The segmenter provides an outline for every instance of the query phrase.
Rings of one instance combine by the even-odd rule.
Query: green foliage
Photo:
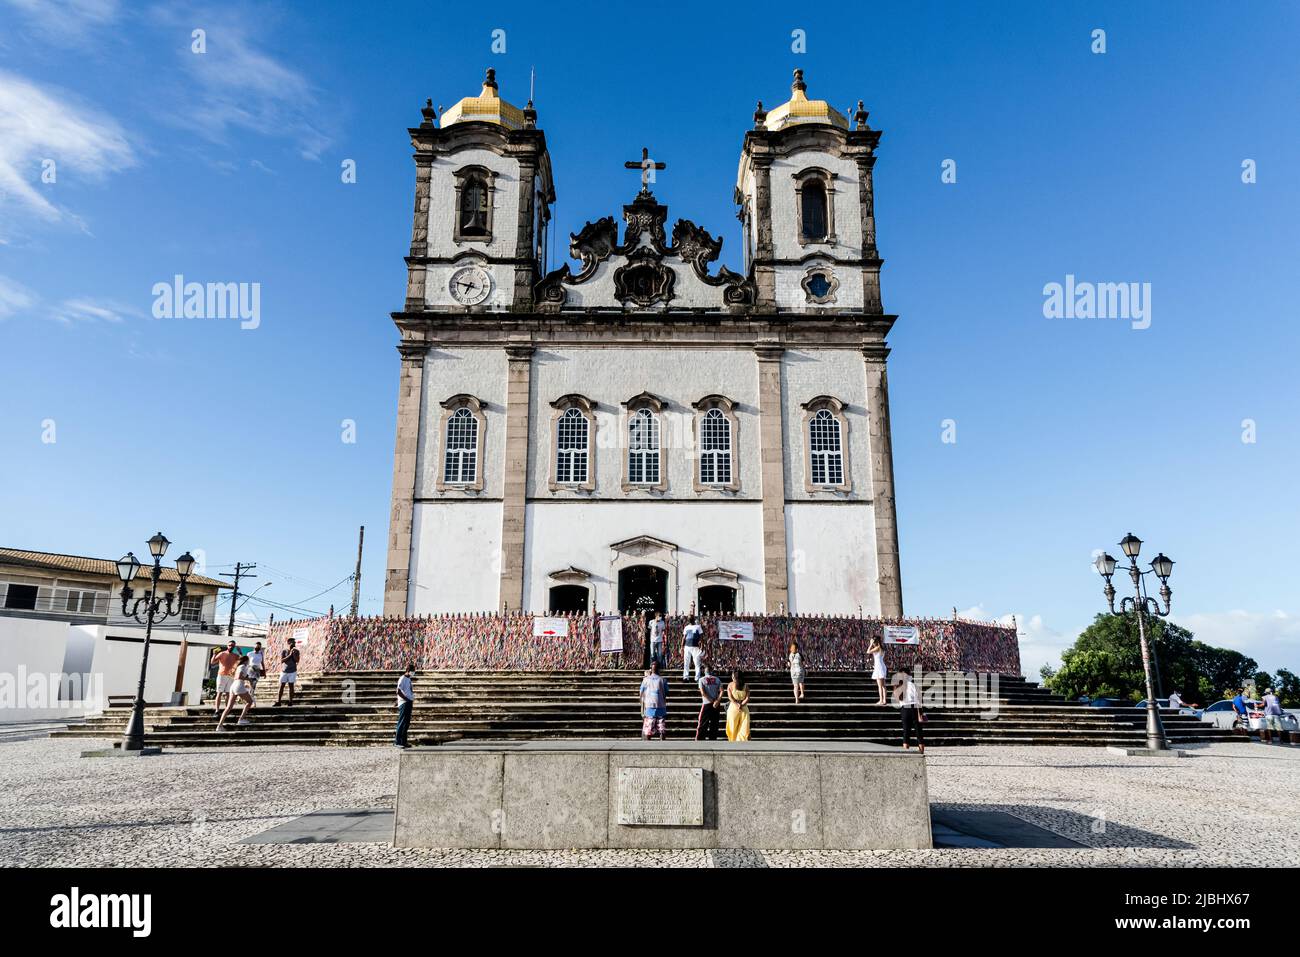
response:
[[[1287,669],[1278,669],[1273,686],[1277,692],[1281,706],[1289,708],[1300,708],[1300,677]]]
[[[1054,692],[1068,698],[1088,697],[1114,697],[1136,701],[1147,696],[1137,623],[1133,615],[1120,616],[1101,614],[1080,634],[1073,647],[1062,654],[1063,666],[1049,676],[1044,674],[1044,684]],[[1231,695],[1256,673],[1256,661],[1236,651],[1216,648],[1195,640],[1191,631],[1162,619],[1148,619],[1148,640],[1153,651],[1159,677],[1157,695],[1166,696],[1175,689],[1187,700],[1204,705]]]

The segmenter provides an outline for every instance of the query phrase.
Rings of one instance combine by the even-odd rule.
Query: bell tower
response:
[[[879,277],[881,263],[876,246],[872,174],[880,133],[867,126],[868,114],[859,100],[851,129],[848,118],[821,100],[808,100],[802,70],[795,70],[790,100],[767,112],[760,101],[754,115],[754,128],[745,135],[734,198],[744,227],[746,262],[757,288],[757,308],[785,312],[817,313],[826,312],[882,314]]]
[[[522,110],[500,98],[494,70],[488,69],[480,94],[462,99],[442,113],[440,124],[431,100],[422,111],[424,121],[410,132],[417,172],[415,206],[405,310],[492,312],[532,308],[532,288],[545,271],[546,237],[555,196],[549,153],[531,101]]]

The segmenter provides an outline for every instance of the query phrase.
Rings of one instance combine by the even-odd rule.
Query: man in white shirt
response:
[[[1177,691],[1173,691],[1169,696],[1168,705],[1171,709],[1179,710],[1185,708],[1195,708],[1199,705],[1185,703]]]
[[[414,701],[412,676],[414,671],[414,665],[408,665],[399,679],[396,687],[398,716],[394,743],[396,747],[405,749],[410,747],[407,741],[407,737],[412,715]]]
[[[657,612],[650,624],[650,642],[651,660],[659,664],[661,671],[666,667],[666,650],[665,646],[666,624],[662,612]]]
[[[694,680],[698,682],[702,675],[701,667],[702,641],[703,628],[697,623],[696,615],[691,615],[688,623],[683,632],[683,680],[687,680],[692,663],[694,668]]]

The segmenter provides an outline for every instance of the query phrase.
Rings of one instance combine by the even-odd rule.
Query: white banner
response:
[[[306,645],[310,637],[310,629],[306,627],[303,627],[294,629],[292,636],[297,647],[301,648]]]
[[[919,629],[915,626],[884,625],[882,641],[885,644],[906,645],[919,645]]]
[[[604,615],[599,617],[600,652],[605,653],[618,653],[623,651],[623,621],[620,615]]]
[[[533,624],[533,637],[567,637],[569,633],[568,619],[563,617],[535,617]]]
[[[718,640],[745,641],[752,641],[754,637],[753,623],[738,621],[718,621]]]

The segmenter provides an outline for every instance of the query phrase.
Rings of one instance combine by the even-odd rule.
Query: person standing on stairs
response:
[[[288,638],[286,650],[281,653],[281,667],[280,684],[276,703],[272,706],[277,707],[281,705],[286,685],[289,690],[289,698],[288,705],[292,706],[294,698],[294,689],[297,677],[297,669],[300,658],[300,653],[293,638]]]
[[[683,681],[688,680],[690,668],[694,666],[694,679],[697,683],[702,676],[701,662],[703,629],[698,623],[696,615],[691,615],[687,625],[683,631]]]
[[[925,750],[923,731],[925,717],[920,694],[913,679],[911,666],[904,668],[895,675],[895,699],[900,709],[903,732],[903,750],[910,750],[911,735],[915,732],[919,753],[924,754]]]
[[[871,678],[877,682],[878,698],[876,704],[882,706],[886,704],[885,680],[888,675],[884,657],[882,640],[877,636],[873,636],[868,645],[868,653],[872,656],[873,667]]]
[[[667,665],[666,644],[666,622],[662,612],[656,612],[655,616],[649,626],[650,638],[651,660],[658,663],[661,670],[665,669]]]
[[[802,653],[796,641],[791,641],[788,653],[788,666],[793,688],[795,704],[801,703],[804,697],[806,672]]]
[[[406,749],[410,747],[408,740],[408,733],[413,711],[414,702],[412,677],[415,669],[413,664],[408,664],[398,681],[396,689],[398,715],[394,743],[396,747]]]
[[[667,680],[660,675],[658,662],[652,661],[648,672],[640,685],[639,694],[643,718],[642,734],[647,742],[656,734],[661,741],[666,738],[666,710]]]

